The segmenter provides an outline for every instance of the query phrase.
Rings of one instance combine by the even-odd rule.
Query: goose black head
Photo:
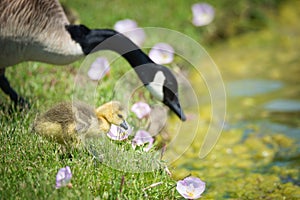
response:
[[[110,50],[114,51],[118,53],[126,59],[134,69],[139,77],[143,83],[154,97],[161,101],[166,105],[183,121],[187,120],[186,119],[179,102],[178,95],[178,85],[175,77],[168,68],[154,63],[143,51],[130,40],[123,35],[113,30],[103,29],[97,29],[91,30],[83,25],[67,25],[66,28],[70,34],[73,40],[74,40],[80,44],[85,54],[88,54],[94,51],[99,50]]]
[[[134,68],[138,75],[146,87],[154,97],[161,101],[173,111],[183,122],[186,118],[181,107],[178,96],[178,86],[177,81],[175,77],[169,69],[163,66],[153,63],[142,65],[138,67]]]

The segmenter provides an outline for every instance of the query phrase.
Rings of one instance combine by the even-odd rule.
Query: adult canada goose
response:
[[[140,49],[133,42],[123,35],[113,30],[107,29],[90,29],[83,25],[70,25],[66,16],[58,0],[0,0],[0,87],[11,99],[16,104],[24,104],[25,100],[16,93],[10,85],[5,75],[5,68],[24,61],[37,61],[60,65],[67,64],[77,60],[87,54],[100,50],[111,50],[116,52],[126,59],[135,70],[138,76],[150,92],[178,115],[181,120],[186,120],[185,116],[181,108],[178,97],[178,85],[176,79],[169,69],[155,63]]]
[[[128,129],[128,125],[126,121],[126,113],[123,109],[120,103],[116,101],[111,101],[95,109],[88,105],[81,102],[68,102],[60,103],[51,108],[43,114],[36,117],[33,126],[33,130],[40,135],[51,139],[59,143],[70,147],[77,146],[86,139],[89,138],[98,137],[102,134],[107,133],[110,129],[111,124],[116,124],[114,125],[121,126],[124,130]]]

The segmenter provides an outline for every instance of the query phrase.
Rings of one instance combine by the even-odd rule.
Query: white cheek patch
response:
[[[155,75],[154,80],[147,85],[146,87],[154,97],[161,101],[162,101],[164,96],[163,92],[163,88],[164,82],[166,78],[163,73],[162,71],[158,71]]]

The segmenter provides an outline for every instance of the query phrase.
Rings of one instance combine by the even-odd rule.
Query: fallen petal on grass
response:
[[[191,176],[177,182],[177,186],[176,189],[184,198],[189,199],[197,199],[201,197],[201,195],[205,190],[205,182],[201,181],[199,178]]]
[[[112,123],[110,130],[107,134],[108,137],[113,140],[120,141],[124,140],[128,138],[132,131],[132,130],[129,126],[128,130],[126,130],[119,126],[117,126],[113,124]]]
[[[56,176],[56,189],[58,189],[62,187],[69,186],[67,187],[72,187],[72,184],[70,183],[72,176],[71,170],[69,166],[64,167],[66,168],[61,168],[58,172]]]
[[[147,152],[152,148],[154,140],[153,138],[147,131],[143,130],[138,130],[133,140],[132,141],[132,145],[135,150],[136,146],[142,146],[148,143],[148,145],[142,149]]]

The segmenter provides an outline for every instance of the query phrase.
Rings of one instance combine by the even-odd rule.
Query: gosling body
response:
[[[100,135],[108,132],[110,128],[111,124],[113,124],[127,128],[127,124],[125,120],[126,114],[122,107],[120,103],[116,101],[111,101],[101,106],[96,109],[82,102],[66,102],[60,103],[56,105],[41,115],[36,117],[33,127],[35,132],[49,139],[59,143],[66,146],[77,146],[84,142],[86,139],[99,137]]]

